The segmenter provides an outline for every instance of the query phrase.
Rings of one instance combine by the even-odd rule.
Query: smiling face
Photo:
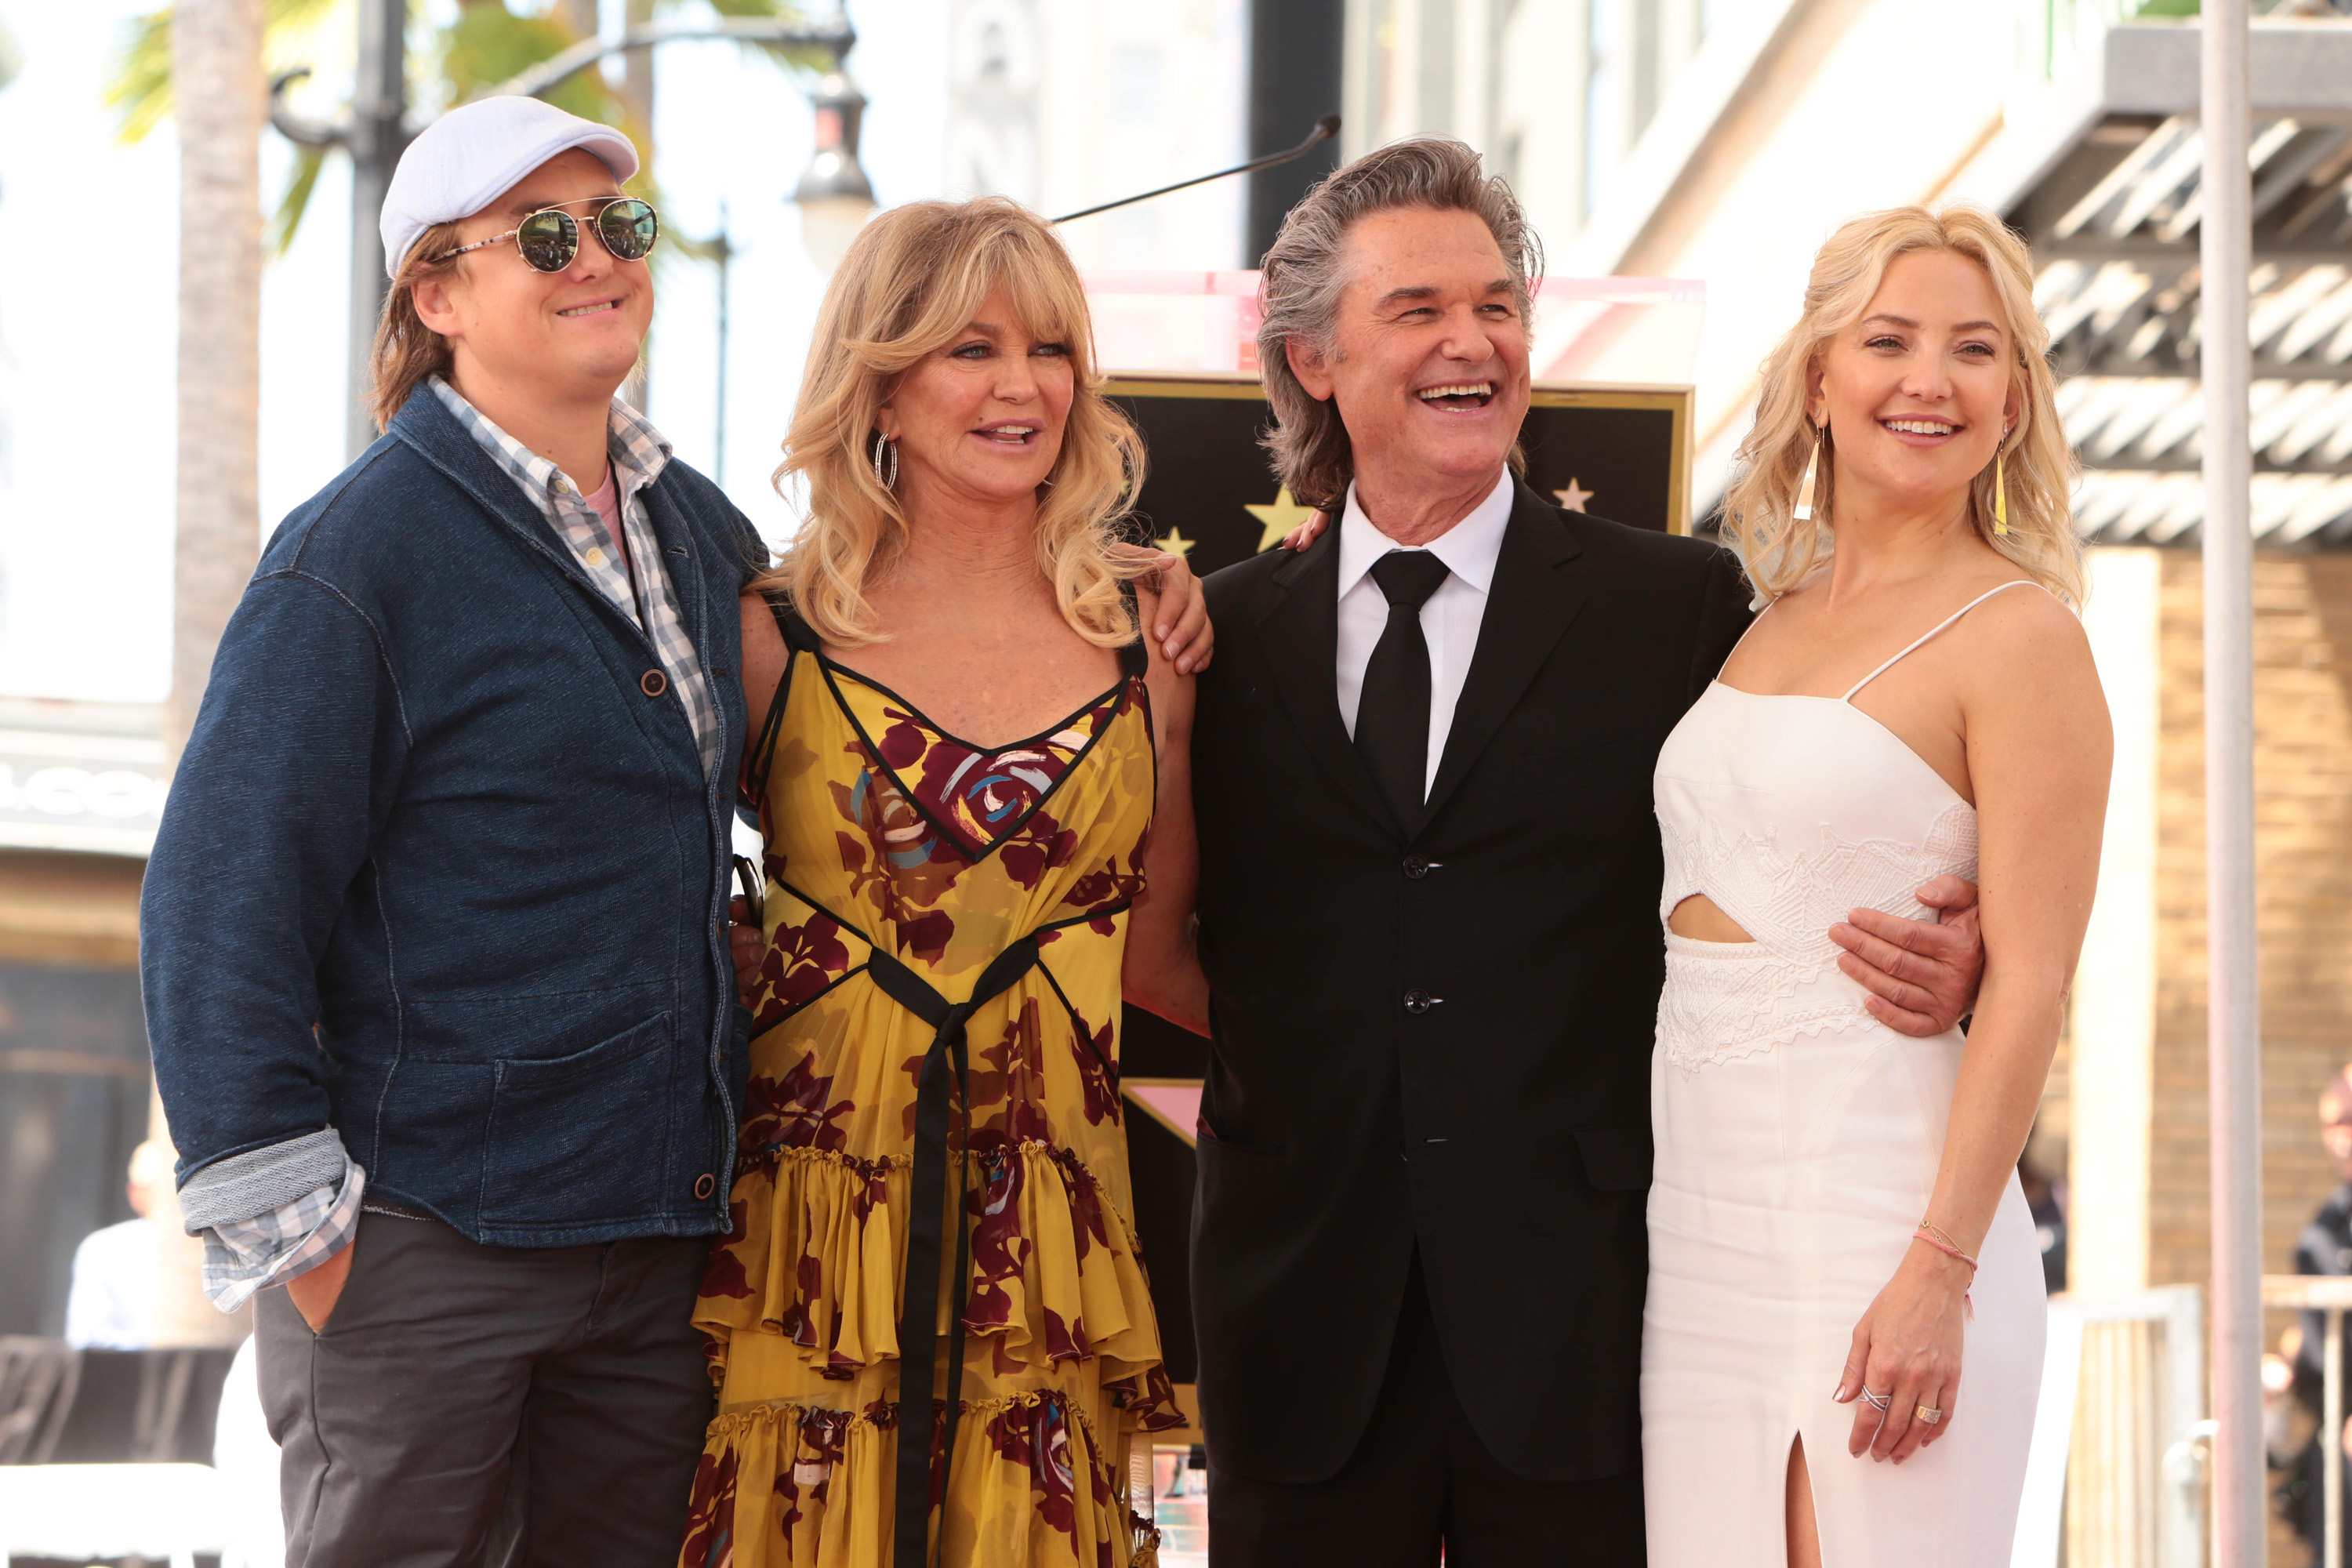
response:
[[[1311,396],[1337,401],[1360,484],[1376,494],[1455,493],[1470,483],[1498,477],[1519,433],[1530,397],[1529,341],[1507,267],[1486,223],[1470,211],[1405,208],[1373,213],[1349,229],[1340,261],[1349,271],[1330,347],[1324,353],[1295,337],[1287,346],[1290,366]]]
[[[876,418],[876,428],[898,445],[901,494],[916,508],[928,501],[994,507],[1034,496],[1057,461],[1075,391],[1075,372],[1068,346],[1057,338],[1034,336],[1006,289],[993,288],[964,330],[901,374]]]
[[[415,298],[420,320],[450,341],[458,384],[488,383],[555,402],[601,401],[611,396],[635,364],[651,317],[655,294],[647,264],[616,259],[593,233],[595,202],[622,195],[611,171],[593,154],[575,148],[544,163],[461,226],[461,245],[504,234],[532,212],[560,205],[581,227],[579,249],[571,265],[558,273],[541,273],[525,263],[511,239],[472,252],[454,268],[419,282]]]
[[[1826,416],[1835,458],[1835,503],[1917,510],[1949,505],[1964,508],[1969,484],[1990,463],[2018,411],[2012,340],[1999,297],[1984,269],[1966,257],[1948,252],[1913,251],[1892,262],[1861,320],[1831,339],[1815,364],[1807,412],[1817,426]]]

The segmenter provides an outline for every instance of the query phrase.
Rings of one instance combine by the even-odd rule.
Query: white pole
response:
[[[2213,1501],[2220,1568],[2261,1568],[2265,1553],[2265,1476],[2261,1407],[2259,1026],[2254,892],[2249,386],[2249,286],[2251,228],[2248,0],[2205,0],[2201,14],[2204,212],[2201,223],[2204,521],[2202,557],[2206,771],[2213,1388],[2215,1415]]]

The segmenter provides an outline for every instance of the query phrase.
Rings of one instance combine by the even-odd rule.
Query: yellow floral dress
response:
[[[681,1568],[904,1568],[934,1530],[942,1568],[1128,1568],[1151,1563],[1156,1538],[1126,1507],[1124,1450],[1129,1433],[1179,1426],[1132,1220],[1118,1072],[1121,955],[1153,808],[1156,770],[1145,683],[1132,657],[1119,683],[1040,736],[991,752],[956,740],[890,691],[824,658],[810,629],[782,609],[790,658],[750,768],[766,843],[765,955],[754,989],[751,1073],[732,1194],[732,1230],[716,1243],[695,1318],[706,1333],[719,1400],[697,1479]],[[898,1506],[921,1481],[900,1485],[899,1434],[912,1421],[929,1427],[929,1515]],[[902,1314],[902,1279],[936,1310]],[[940,1398],[961,1363],[958,1408]]]

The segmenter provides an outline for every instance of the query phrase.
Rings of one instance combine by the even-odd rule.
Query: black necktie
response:
[[[1366,665],[1354,733],[1355,743],[1400,824],[1409,832],[1419,827],[1424,801],[1432,693],[1431,662],[1420,619],[1420,608],[1449,574],[1445,563],[1429,551],[1391,551],[1370,565],[1370,574],[1389,602],[1388,621]]]

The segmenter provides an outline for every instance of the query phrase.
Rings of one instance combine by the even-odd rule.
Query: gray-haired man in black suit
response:
[[[1131,998],[1213,1037],[1202,1114],[1193,1271],[1215,1568],[1341,1562],[1364,1568],[1643,1563],[1637,1388],[1651,1151],[1647,1088],[1663,961],[1655,906],[1663,876],[1650,783],[1659,747],[1748,624],[1748,596],[1733,557],[1709,543],[1624,527],[1551,506],[1517,480],[1513,459],[1530,391],[1528,319],[1538,247],[1510,191],[1458,142],[1417,140],[1380,150],[1333,174],[1294,210],[1265,260],[1261,359],[1279,426],[1268,443],[1291,492],[1337,516],[1303,551],[1268,552],[1208,580],[1221,657],[1201,679],[1192,760],[1200,847],[1199,957],[1208,983],[1131,988]],[[1981,960],[1971,919],[1928,926],[1862,913],[1836,931],[1880,1018],[1916,1035],[1937,1033],[1963,1011]],[[1955,881],[1922,893],[1952,914],[1973,904],[1973,889]]]

